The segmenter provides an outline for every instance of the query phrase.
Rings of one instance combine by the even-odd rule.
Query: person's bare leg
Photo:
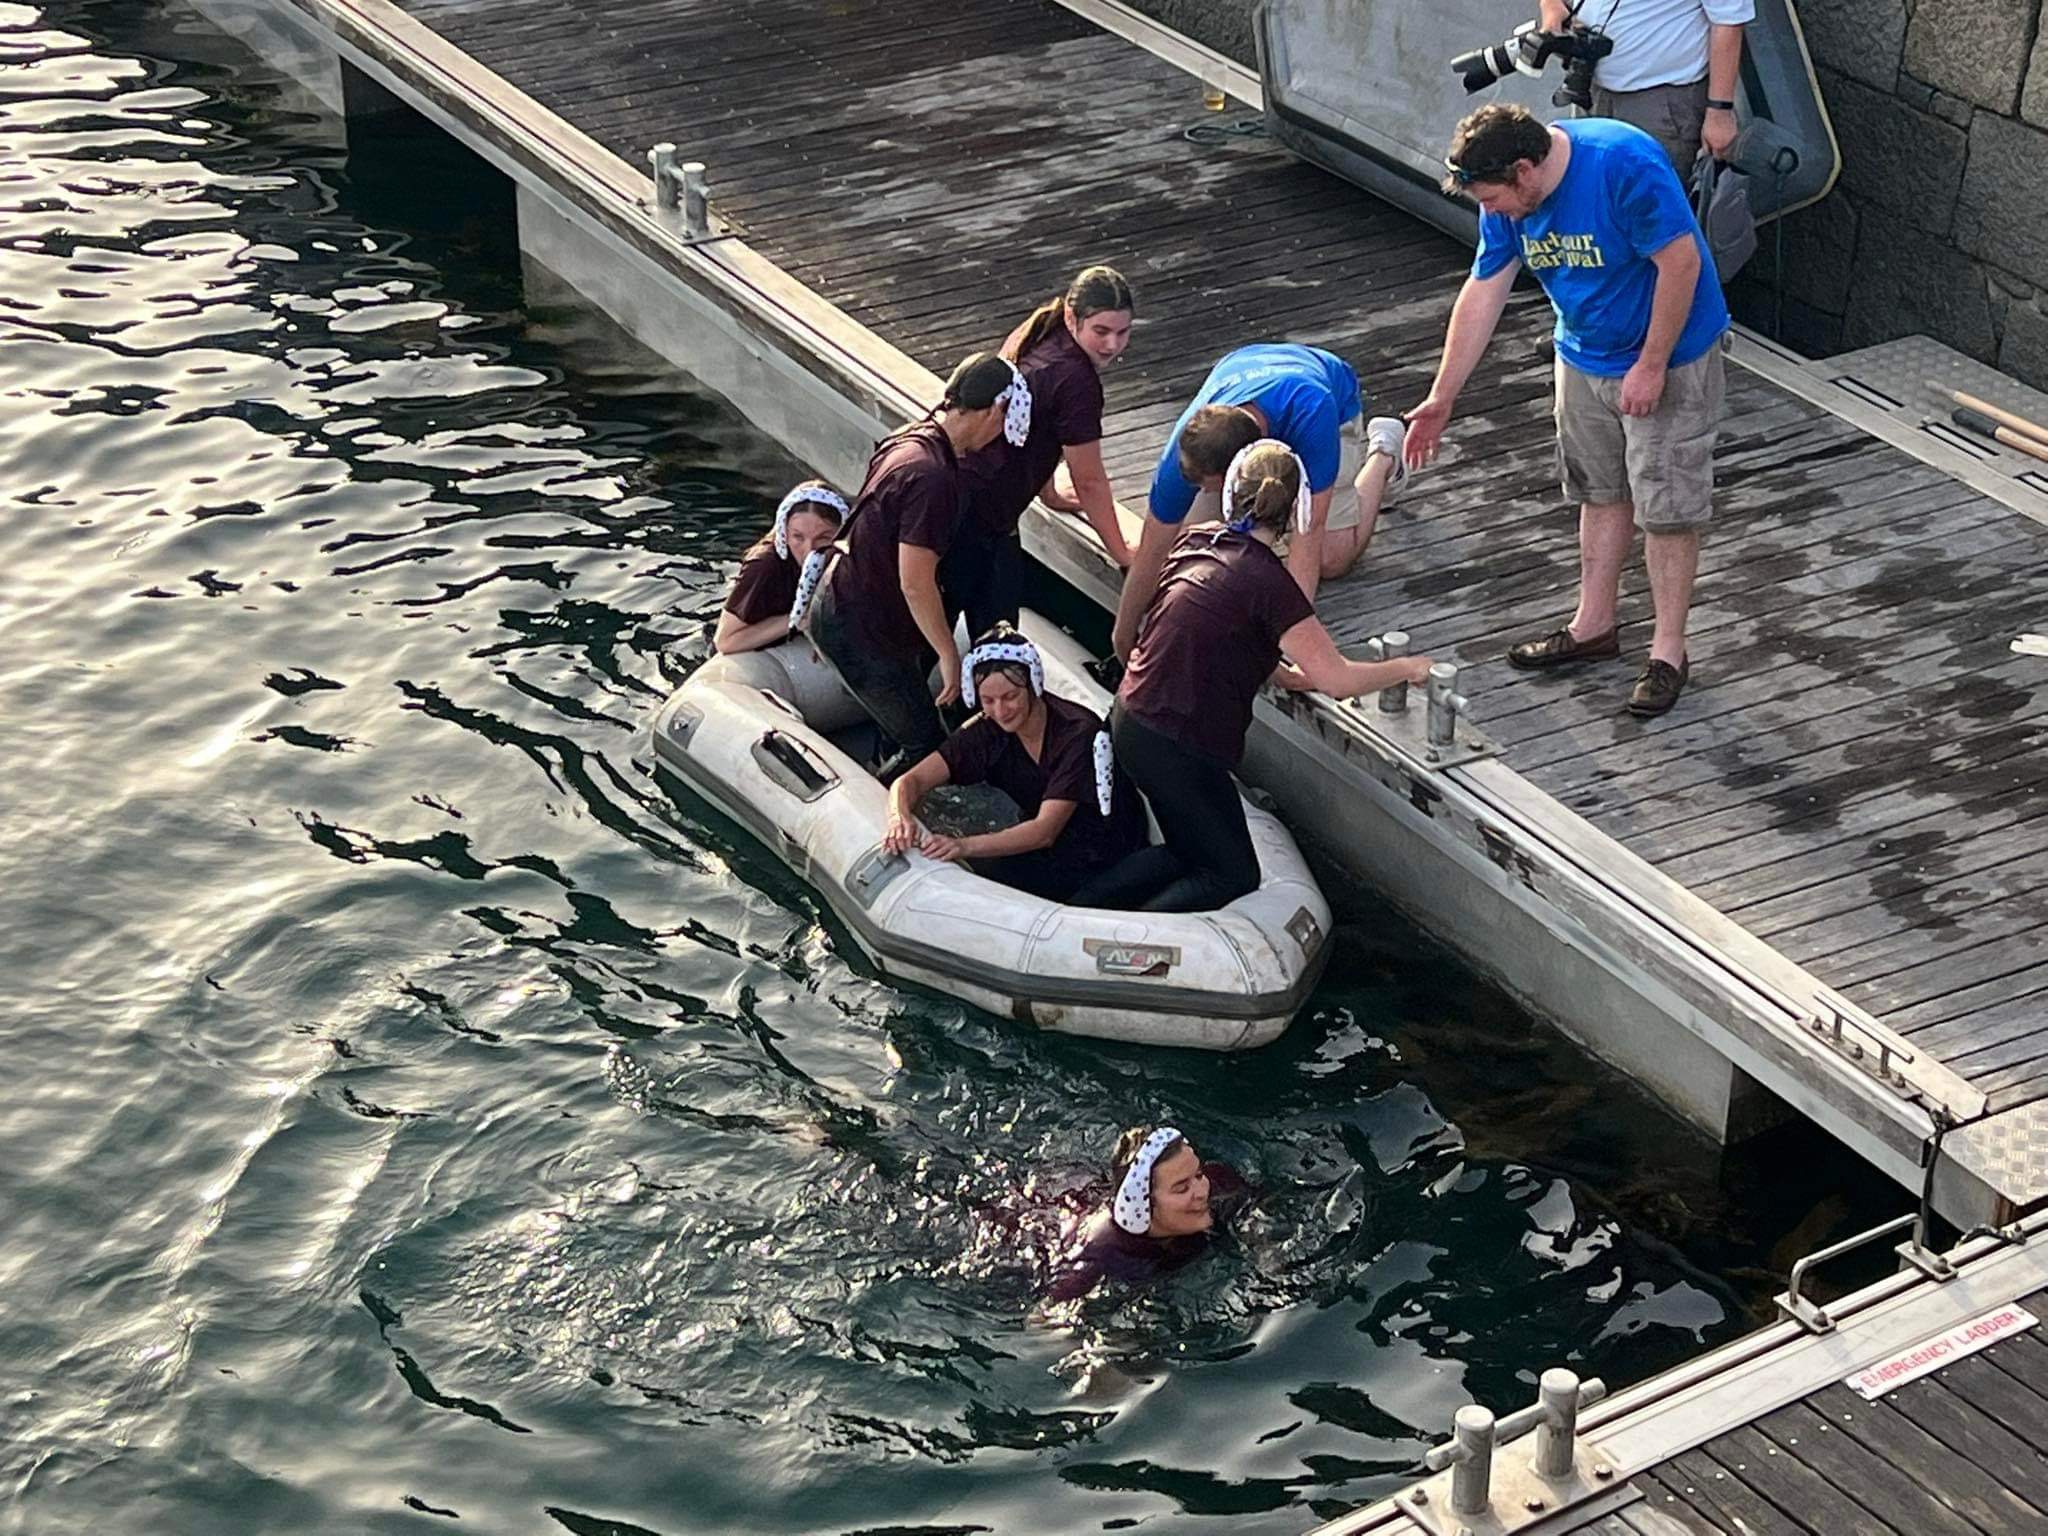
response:
[[[1573,637],[1584,642],[1615,629],[1620,573],[1633,544],[1634,508],[1632,502],[1582,504],[1579,537],[1581,561],[1581,583],[1578,608],[1568,626]]]
[[[1678,668],[1686,658],[1686,627],[1699,556],[1699,536],[1697,531],[1646,533],[1646,556],[1655,620],[1650,656]]]
[[[1369,454],[1352,487],[1357,499],[1359,519],[1355,527],[1325,530],[1320,562],[1320,574],[1323,579],[1332,579],[1347,574],[1369,545],[1379,517],[1387,486],[1394,473],[1395,463],[1388,455],[1376,452]]]

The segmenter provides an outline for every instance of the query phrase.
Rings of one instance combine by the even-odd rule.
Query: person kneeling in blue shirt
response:
[[[1546,670],[1619,655],[1616,609],[1621,568],[1633,545],[1633,521],[1643,526],[1655,622],[1649,658],[1627,701],[1631,714],[1661,715],[1675,704],[1689,675],[1686,628],[1702,529],[1711,514],[1714,445],[1723,399],[1722,337],[1730,321],[1701,231],[1669,160],[1649,134],[1627,124],[1595,118],[1545,125],[1519,105],[1496,103],[1476,110],[1458,125],[1447,161],[1446,191],[1469,195],[1481,208],[1479,251],[1453,311],[1438,372],[1429,396],[1409,414],[1405,453],[1411,468],[1433,459],[1460,390],[1484,353],[1521,266],[1533,273],[1556,309],[1556,418],[1564,494],[1580,505],[1581,585],[1577,612],[1557,630],[1509,648],[1508,661],[1523,670]]]

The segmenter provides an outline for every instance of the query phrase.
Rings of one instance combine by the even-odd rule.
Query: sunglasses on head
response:
[[[1468,187],[1478,181],[1504,181],[1510,179],[1509,174],[1514,161],[1496,166],[1474,169],[1462,165],[1452,158],[1446,157],[1443,163],[1450,176],[1462,187]]]

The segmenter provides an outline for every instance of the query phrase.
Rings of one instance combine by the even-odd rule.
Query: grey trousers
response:
[[[1615,119],[1643,129],[1659,142],[1676,169],[1682,187],[1690,187],[1693,168],[1700,150],[1708,87],[1705,75],[1690,84],[1663,85],[1630,92],[1611,92],[1594,85],[1592,115]]]

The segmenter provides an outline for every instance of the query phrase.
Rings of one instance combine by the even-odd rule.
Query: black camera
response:
[[[1538,78],[1552,57],[1565,60],[1564,79],[1552,98],[1554,106],[1590,109],[1593,74],[1599,62],[1612,52],[1614,40],[1603,31],[1576,26],[1564,31],[1544,31],[1535,21],[1526,22],[1504,42],[1460,55],[1451,60],[1451,68],[1461,76],[1467,94],[1485,89],[1514,71]]]

